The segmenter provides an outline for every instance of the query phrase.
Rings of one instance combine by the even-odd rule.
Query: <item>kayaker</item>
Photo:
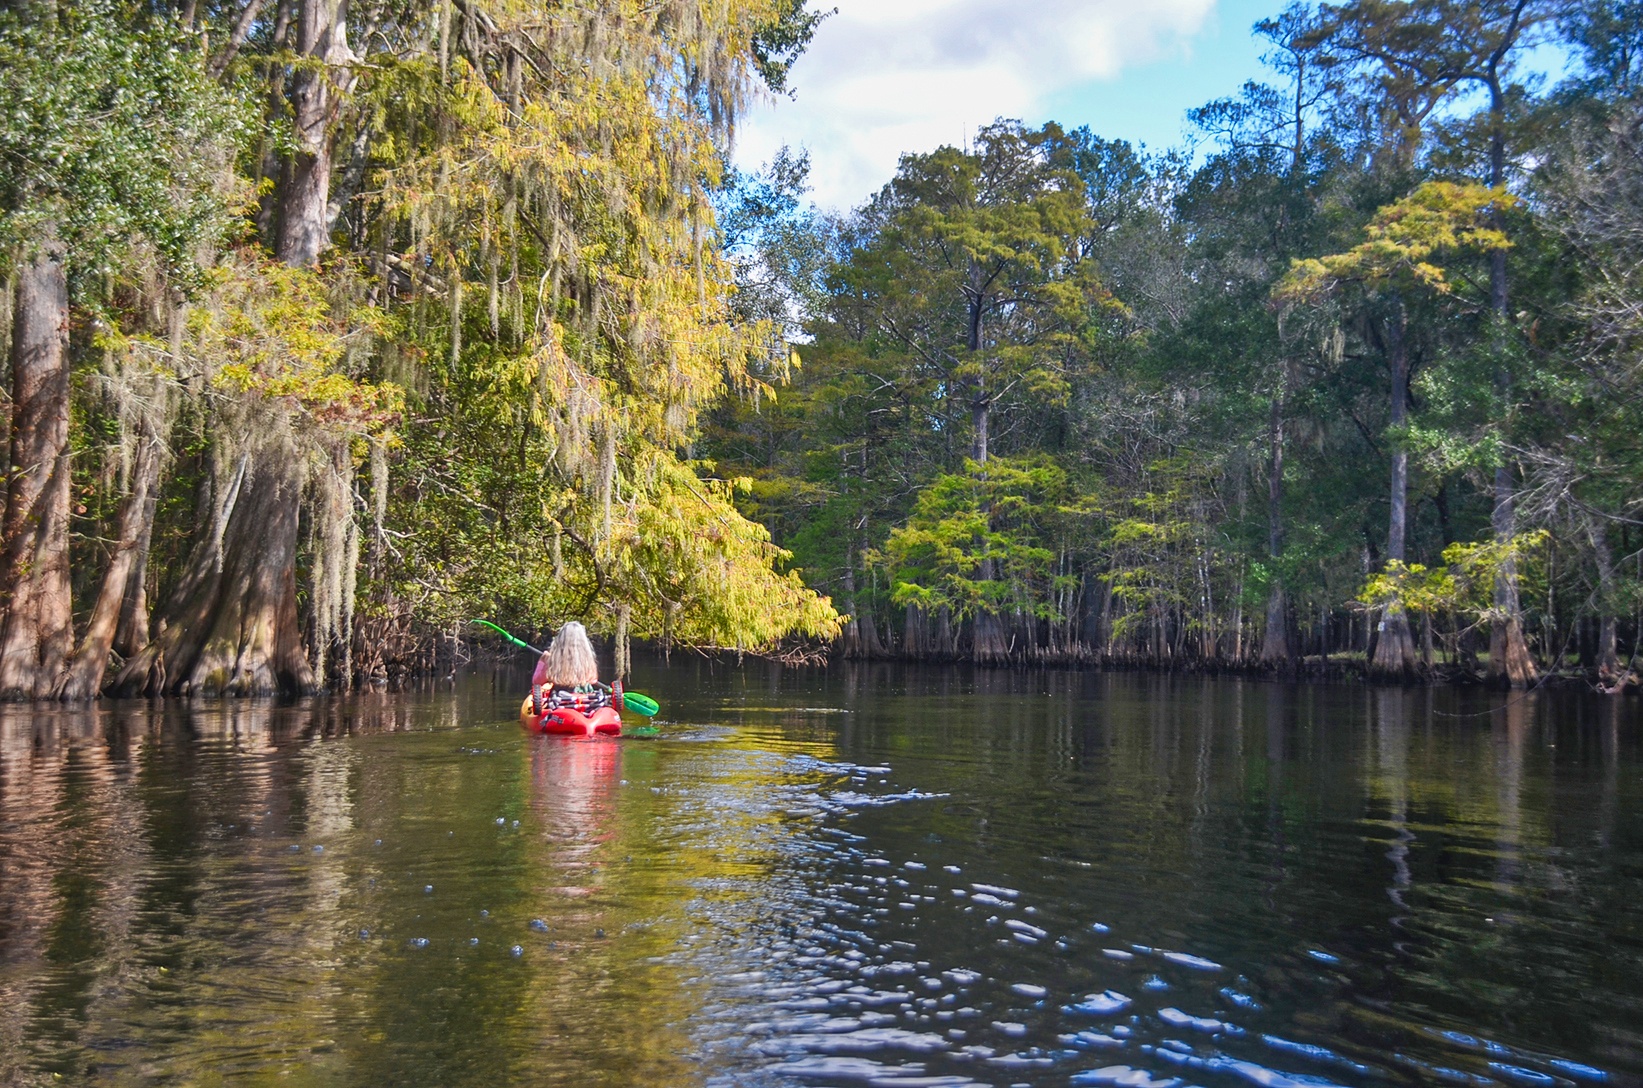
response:
[[[532,678],[533,713],[539,714],[556,709],[571,707],[585,713],[613,704],[613,690],[599,681],[597,659],[584,625],[573,621],[563,625],[537,663]]]

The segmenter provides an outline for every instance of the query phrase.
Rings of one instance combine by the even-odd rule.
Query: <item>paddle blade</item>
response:
[[[650,717],[658,713],[659,705],[656,701],[644,695],[631,691],[623,693],[623,703],[626,710],[643,716]]]

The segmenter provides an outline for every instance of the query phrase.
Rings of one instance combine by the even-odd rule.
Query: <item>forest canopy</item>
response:
[[[1000,119],[965,145],[903,156],[894,179],[865,205],[838,216],[804,205],[804,157],[788,151],[722,201],[759,228],[736,240],[743,290],[765,312],[797,313],[805,365],[776,404],[723,401],[710,418],[705,449],[754,483],[743,502],[849,618],[841,648],[850,655],[1007,662],[1084,662],[1487,679],[1522,686],[1560,669],[1620,686],[1636,654],[1643,608],[1643,394],[1633,336],[1639,297],[1634,229],[1643,219],[1639,84],[1643,5],[1582,0],[1355,0],[1291,5],[1252,28],[1267,48],[1264,75],[1191,112],[1193,146],[1155,154],[1097,131]],[[1530,53],[1564,57],[1567,70],[1549,81],[1526,69]]]
[[[768,322],[737,320],[710,197],[722,177],[731,127],[752,93],[780,82],[818,20],[792,0],[594,5],[280,0],[170,7],[97,0],[0,8],[0,247],[8,289],[8,439],[0,695],[82,697],[97,693],[262,693],[397,679],[433,664],[468,618],[485,616],[536,631],[579,617],[615,638],[620,666],[632,636],[755,650],[838,633],[838,615],[731,499],[737,484],[693,451],[701,411],[722,397],[758,395],[787,351]]]
[[[85,699],[101,692],[254,694],[389,682],[449,664],[473,617],[536,633],[579,618],[610,639],[623,671],[631,639],[760,653],[831,645],[849,656],[1329,671],[1484,678],[1521,686],[1560,670],[1624,685],[1643,631],[1643,264],[1643,3],[1553,0],[1296,3],[1256,24],[1267,67],[1236,94],[1190,111],[1196,143],[1160,154],[1077,127],[999,119],[962,146],[907,152],[884,189],[855,210],[821,211],[806,200],[807,152],[792,148],[752,173],[730,166],[735,124],[754,96],[779,94],[826,13],[799,0],[549,2],[272,0],[156,5],[110,0],[32,0],[0,6],[0,232],[7,433],[0,563],[0,697]],[[1525,59],[1549,48],[1568,60],[1558,79],[1531,76]]]

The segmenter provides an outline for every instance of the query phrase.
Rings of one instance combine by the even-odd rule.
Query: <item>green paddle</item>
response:
[[[469,622],[488,627],[501,635],[505,640],[518,648],[528,650],[540,654],[545,651],[540,650],[533,646],[518,639],[505,630],[494,624],[482,619],[476,619]]]
[[[645,717],[654,717],[659,711],[659,704],[648,696],[635,692],[623,691],[623,705],[626,710]],[[531,651],[539,654],[544,652],[518,639],[510,633],[491,622],[480,619],[476,619],[469,622],[485,626],[498,633],[507,641],[518,648]]]

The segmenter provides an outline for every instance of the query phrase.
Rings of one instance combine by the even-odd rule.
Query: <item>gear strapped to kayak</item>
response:
[[[621,734],[622,720],[611,704],[620,696],[619,690],[596,684],[569,688],[547,685],[535,688],[521,706],[521,724],[532,732],[584,736]]]

